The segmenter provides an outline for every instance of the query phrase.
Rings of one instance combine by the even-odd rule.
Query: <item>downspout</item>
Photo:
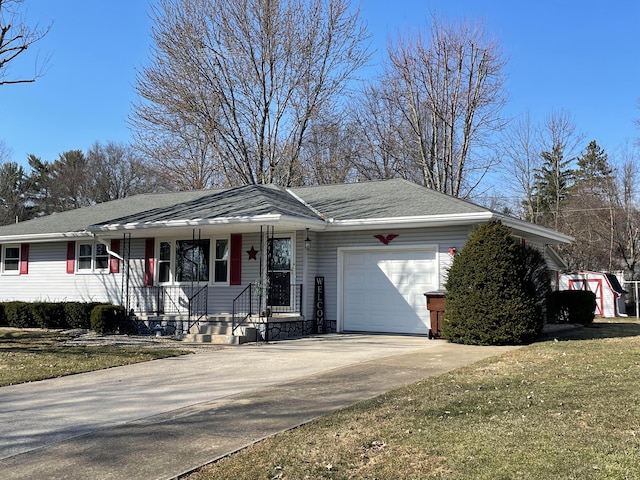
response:
[[[108,243],[104,240],[97,237],[92,233],[92,235],[98,242],[106,247],[106,250],[108,254],[115,257],[121,261],[125,262],[124,261],[123,257],[118,254],[114,252],[110,249],[110,244]]]

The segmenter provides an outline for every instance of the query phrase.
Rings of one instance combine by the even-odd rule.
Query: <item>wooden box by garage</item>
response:
[[[445,309],[445,292],[441,291],[437,291],[433,292],[427,292],[424,294],[426,298],[426,306],[430,313],[430,323],[429,338],[439,338]]]

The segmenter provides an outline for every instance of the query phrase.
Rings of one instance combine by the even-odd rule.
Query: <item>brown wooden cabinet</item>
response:
[[[430,323],[429,338],[439,338],[445,309],[445,293],[441,291],[434,292],[427,292],[424,294],[426,298],[426,306],[430,313]]]

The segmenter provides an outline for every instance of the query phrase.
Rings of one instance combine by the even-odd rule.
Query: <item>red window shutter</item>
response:
[[[144,273],[144,286],[152,286],[154,278],[154,256],[155,238],[149,238],[145,240],[145,250]]]
[[[230,285],[241,285],[241,274],[242,252],[242,234],[231,234],[230,240]]]
[[[75,271],[75,241],[70,241],[67,245],[66,273],[73,274]]]
[[[111,255],[109,264],[110,266],[110,273],[119,273],[119,259]],[[120,254],[120,239],[112,239],[110,249],[115,253]]]
[[[20,274],[28,274],[29,247],[29,244],[21,244],[20,269]]]

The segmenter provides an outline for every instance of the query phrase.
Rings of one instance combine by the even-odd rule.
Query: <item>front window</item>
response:
[[[80,272],[87,272],[108,270],[109,266],[109,256],[106,246],[100,243],[95,244],[89,243],[85,243],[78,246],[78,257],[77,270]]]
[[[210,241],[208,240],[178,240],[176,243],[176,281],[180,282],[199,281],[208,281],[209,277]]]
[[[20,255],[20,246],[4,246],[3,265],[3,272],[10,273],[19,273]]]
[[[228,280],[229,256],[229,239],[216,239],[215,262],[215,275],[214,282],[219,283],[226,283]]]
[[[171,242],[160,242],[159,255],[158,263],[159,277],[159,282],[161,283],[170,282],[171,262]]]

